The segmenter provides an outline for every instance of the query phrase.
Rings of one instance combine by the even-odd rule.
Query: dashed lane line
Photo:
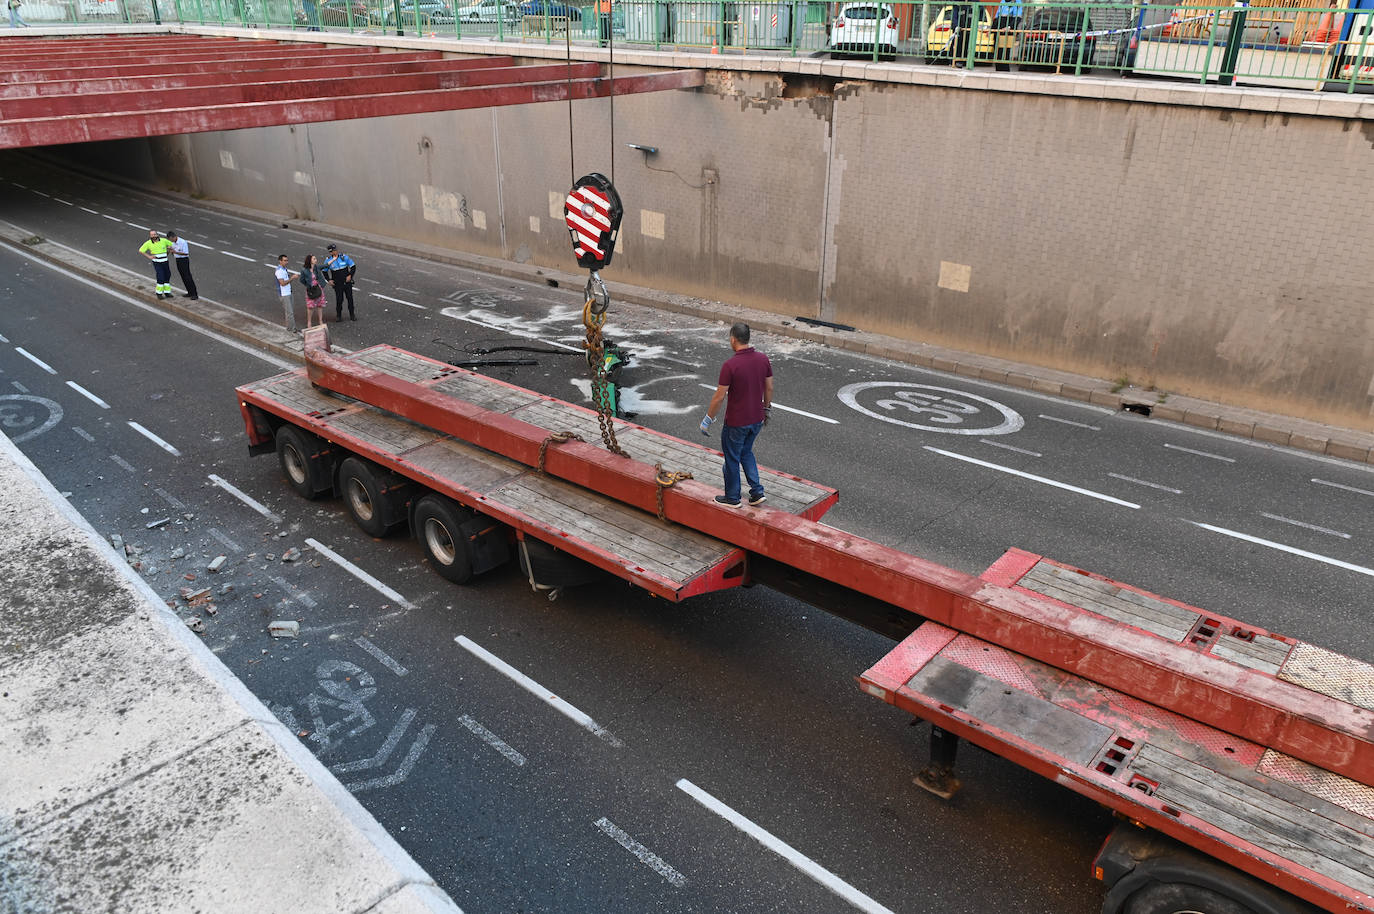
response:
[[[1088,430],[1100,431],[1102,427],[1094,425],[1044,414],[1039,414],[1038,418],[1069,426],[1081,428]]]
[[[80,437],[90,443],[94,443],[96,439],[88,432],[81,427],[71,426],[71,430]]]
[[[358,637],[353,640],[357,645],[376,659],[399,678],[407,675],[409,671],[392,657],[365,637]]]
[[[454,639],[462,647],[562,714],[578,725],[618,749],[624,745],[607,730],[586,714],[467,637],[460,635]]]
[[[117,454],[110,455],[110,459],[122,468],[131,473],[137,473],[137,469],[132,465]]]
[[[777,855],[858,909],[869,914],[893,914],[893,912],[752,821],[684,778],[676,782],[676,786],[703,806]]]
[[[1318,562],[1369,576],[1374,577],[1374,569],[1350,563],[1331,557],[1303,550],[1284,544],[1228,529],[1200,522],[1190,521],[1192,524],[1208,531],[1297,556],[1307,558]]]
[[[1135,484],[1158,490],[1169,492],[1173,494],[1182,494],[1181,490],[1160,484],[1116,473],[1107,473],[1110,477]]]
[[[262,504],[218,475],[211,473],[208,477],[214,484],[242,502],[253,510],[276,523],[280,522],[281,518]]]
[[[307,538],[305,542],[326,558],[338,565],[346,571],[381,594],[388,599],[408,609],[413,609],[417,607],[399,593],[356,565],[323,544],[312,538]]]
[[[661,876],[670,884],[676,887],[684,886],[687,881],[685,876],[613,823],[608,818],[602,817],[593,824],[623,848],[631,853],[635,858]]]
[[[1271,520],[1285,523],[1302,528],[1350,540],[1351,534],[1283,516],[1265,512],[1261,512],[1261,516]]]
[[[23,394],[29,393],[29,388],[17,380],[12,380],[11,385],[13,388]]]
[[[983,438],[978,440],[983,444],[1018,453],[1037,458],[1043,457],[1042,453],[1018,447],[989,439]]]
[[[520,753],[469,715],[464,715],[459,718],[459,723],[499,753],[518,768],[526,764],[526,758]]]
[[[244,261],[252,263],[257,263],[252,258],[229,251],[225,250],[220,250],[220,253]]]
[[[1374,491],[1359,488],[1316,478],[1311,478],[1312,483],[1367,496],[1374,497]]]
[[[56,375],[57,371],[40,359],[33,355],[23,348],[16,346],[15,351],[22,356],[46,372],[51,375]]]
[[[1083,495],[1131,509],[1139,509],[1140,505],[1087,489],[1044,477],[1028,473],[927,445],[923,449],[941,455],[1026,479],[1057,488]]]
[[[419,304],[378,293],[372,293],[372,297],[381,299],[416,309],[421,310],[429,310],[424,306]]]
[[[181,456],[181,452],[175,447],[146,428],[139,423],[134,421],[128,421],[127,423],[131,428],[151,441],[167,452],[175,456]]]
[[[1209,452],[1189,448],[1168,443],[1164,443],[1162,447],[1223,462],[1232,463],[1236,462],[1235,458],[1228,457]]]
[[[66,384],[96,405],[104,409],[110,409],[109,404],[102,399],[75,382],[68,380]]]
[[[786,406],[775,401],[772,406],[779,410],[807,417],[831,424],[840,424],[838,420],[828,417],[812,413],[799,409]],[[716,390],[716,385],[701,383],[698,385],[705,389],[712,390]]]

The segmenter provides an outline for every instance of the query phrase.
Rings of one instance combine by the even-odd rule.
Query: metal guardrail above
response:
[[[619,0],[609,14],[561,0],[193,0],[29,0],[22,9],[30,24],[168,22],[507,41],[703,49],[721,53],[851,57],[876,60],[902,60],[937,66],[1043,71],[1064,74],[1141,74],[1207,82],[1346,91],[1374,91],[1374,8],[1348,5],[1372,0],[1344,0],[1338,5],[1291,6],[1300,0],[1252,0],[1231,5],[1184,5],[1141,3],[994,3],[900,2],[893,0],[738,2],[691,0]]]

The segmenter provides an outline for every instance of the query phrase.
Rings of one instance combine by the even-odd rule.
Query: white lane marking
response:
[[[606,818],[602,817],[593,824],[610,837],[642,863],[657,873],[673,886],[680,887],[686,884],[687,880],[682,874]]]
[[[447,317],[508,335],[532,340],[581,354],[585,347],[568,345],[558,341],[544,338],[533,333],[509,326],[504,326],[470,317],[455,308],[451,307],[442,309],[440,313]]]
[[[153,491],[173,507],[181,511],[186,511],[186,505],[179,500],[164,489],[157,487]]]
[[[373,279],[369,277],[358,277],[356,281],[370,284],[379,285],[380,281]]]
[[[113,221],[124,222],[119,216],[101,213],[103,217]]]
[[[416,267],[412,266],[411,269],[414,272],[419,273],[425,275],[433,275],[432,271],[426,270]]]
[[[51,375],[56,375],[57,373],[53,368],[40,359],[33,355],[23,348],[15,346],[15,351]]]
[[[894,914],[890,910],[790,846],[755,823],[684,778],[676,782],[676,786],[705,807],[797,868],[858,909],[869,914]]]
[[[1006,450],[1038,458],[1042,457],[1043,453],[1021,448],[989,439],[979,439],[980,443],[1000,448]]]
[[[222,544],[234,552],[242,552],[243,548],[216,528],[207,528],[208,533]]]
[[[380,662],[398,677],[405,677],[409,671],[393,658],[365,637],[359,637],[354,640],[356,644]]]
[[[1312,478],[1311,482],[1315,484],[1326,486],[1358,494],[1374,497],[1374,491],[1367,490],[1345,485],[1316,478]]]
[[[94,443],[96,439],[89,433],[80,427],[72,426],[72,431],[80,437],[81,437],[88,442]]]
[[[417,295],[421,293],[417,290],[405,287],[394,287],[396,291],[399,291]]]
[[[181,456],[181,452],[173,446],[137,422],[129,421],[126,423],[133,429],[166,451],[174,456]]]
[[[69,380],[66,384],[98,406],[104,409],[110,409],[109,404],[77,383]]]
[[[211,474],[207,477],[218,487],[224,490],[245,504],[258,513],[274,522],[280,522],[281,518],[262,504],[218,475]]]
[[[1190,521],[1194,525],[1219,534],[1270,548],[1362,574],[1374,577],[1374,569],[1342,561],[1337,559],[1235,531],[1200,522]]]
[[[110,455],[112,461],[130,473],[137,473],[137,469],[117,454]]]
[[[80,209],[90,214],[97,215],[97,216],[104,215],[97,211],[81,205]]]
[[[501,659],[483,648],[465,636],[460,635],[454,639],[462,647],[497,670],[511,679],[531,694],[543,701],[577,724],[618,749],[624,745],[607,730],[599,725],[589,716]]]
[[[203,248],[207,250],[213,250],[213,245],[205,244],[198,242],[186,240],[188,245],[194,247],[199,247]]]
[[[411,302],[399,299],[379,293],[372,293],[372,297],[378,298],[420,310],[428,310],[425,306]]]
[[[1351,539],[1351,534],[1274,514],[1265,512],[1261,512],[1261,516],[1273,520],[1286,523],[1306,529],[1346,539]]]
[[[1115,473],[1109,473],[1108,475],[1113,478],[1132,483],[1175,494],[1182,494],[1181,490],[1167,486]]]
[[[524,766],[527,760],[524,756],[474,719],[468,715],[464,715],[458,719],[462,725],[512,763],[518,767]]]
[[[832,368],[835,366],[827,365],[821,362],[793,355],[787,355],[786,358],[790,361],[795,361],[823,368]]]
[[[790,407],[774,402],[773,407],[780,410],[804,416],[831,424],[840,424],[838,420]],[[699,383],[699,387],[714,391],[717,385]]]
[[[222,250],[219,253],[247,262],[255,262],[253,258],[247,257],[230,251]]]
[[[1139,509],[1140,505],[1097,492],[1054,480],[944,450],[927,445],[925,450],[1001,472],[1013,475],[1054,487],[1084,495],[1132,509]]]
[[[53,199],[57,202],[66,205],[70,206],[74,206],[73,203],[63,199],[54,197]]]
[[[308,608],[315,608],[317,605],[316,601],[305,592],[286,581],[285,579],[279,576],[268,576],[268,580],[276,584],[300,603]]]
[[[10,383],[15,389],[21,393],[29,394],[29,389],[19,381],[15,380]]]
[[[334,765],[329,768],[334,773],[345,773],[379,767],[385,764],[397,747],[410,725],[418,714],[417,709],[407,708],[403,712],[397,723],[374,756]]]
[[[298,366],[247,344],[227,337],[210,329],[168,313],[161,309],[112,289],[108,283],[99,283],[73,272],[68,269],[25,251],[15,251],[20,255],[43,267],[96,290],[103,294],[166,320],[284,370]],[[112,263],[95,258],[73,248],[54,241],[47,241],[48,244],[136,278],[141,281],[147,280],[145,275]],[[219,305],[237,313],[248,314],[240,310]],[[212,304],[219,304],[208,299],[202,299]]]
[[[8,344],[9,342],[8,338],[7,338],[2,335],[0,335],[0,343],[4,343]]]
[[[1062,424],[1095,431],[1100,431],[1102,427],[1094,425],[1039,413],[1038,418]]]
[[[382,260],[377,261],[386,266],[394,268],[398,267],[398,264],[388,261]]]
[[[35,189],[35,190],[31,191],[37,194],[46,198],[51,198],[50,194]]]
[[[312,538],[307,538],[306,542],[322,555],[337,564],[342,568],[390,600],[408,609],[413,609],[417,607],[396,591],[337,553]]]
[[[1236,463],[1235,459],[1205,451],[1197,450],[1168,443],[1164,443],[1163,447],[1191,454],[1229,463]]]
[[[398,768],[392,774],[364,781],[344,784],[345,788],[354,793],[369,789],[390,787],[405,781],[420,756],[424,751],[430,738],[437,727],[433,724],[429,724],[422,728],[406,757]]]
[[[125,224],[140,230],[145,231],[150,231],[149,227],[145,226],[126,220]]]

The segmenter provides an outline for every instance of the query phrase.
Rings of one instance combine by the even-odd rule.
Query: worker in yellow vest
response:
[[[612,0],[597,0],[597,8],[599,24],[599,46],[604,46],[611,40],[612,26]]]
[[[170,278],[169,253],[173,246],[155,230],[150,230],[148,240],[140,247],[139,252],[153,263],[155,275],[155,293],[158,299],[171,298],[173,293]]]

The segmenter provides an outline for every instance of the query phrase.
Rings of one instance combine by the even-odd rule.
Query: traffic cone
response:
[[[710,53],[717,55],[720,53],[717,39],[713,39],[713,43],[711,47]]]
[[[1332,27],[1334,15],[1330,12],[1325,12],[1321,16],[1317,27],[1306,40],[1317,43],[1328,44],[1336,41],[1336,32]]]

